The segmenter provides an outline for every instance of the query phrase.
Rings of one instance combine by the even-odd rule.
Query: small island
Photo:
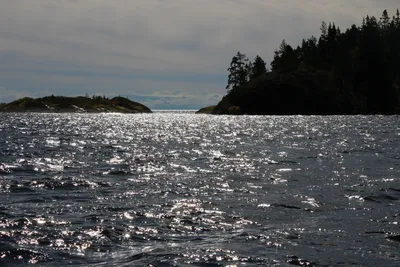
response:
[[[321,23],[321,35],[318,39],[313,36],[302,41],[301,45],[294,48],[283,40],[280,46],[275,52],[274,58],[271,62],[271,70],[267,70],[265,61],[258,55],[253,61],[249,61],[245,54],[239,52],[234,56],[228,69],[227,95],[216,105],[200,109],[198,113],[210,114],[251,115],[332,115],[375,114],[400,114],[400,14],[399,9],[392,18],[385,9],[380,19],[367,15],[360,26],[353,25],[343,32],[335,23]]]
[[[152,111],[144,105],[119,96],[110,99],[104,96],[92,96],[94,97],[82,96],[74,97],[56,96],[52,95],[41,98],[36,98],[36,99],[27,97],[19,99],[9,103],[0,104],[0,112],[39,112],[62,113],[72,112],[79,113],[151,113]]]

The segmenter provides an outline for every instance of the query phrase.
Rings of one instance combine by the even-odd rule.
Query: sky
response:
[[[239,51],[245,54],[252,60],[258,54],[269,64],[283,39],[294,47],[300,44],[303,38],[320,35],[321,21],[334,22],[343,30],[354,24],[359,25],[365,15],[380,17],[385,8],[392,16],[400,5],[400,0],[111,0],[0,0],[0,102],[8,102],[25,96],[38,97],[54,94],[67,96],[88,95],[124,96],[147,105],[152,109],[194,109],[215,104],[226,94],[227,69],[233,56]]]

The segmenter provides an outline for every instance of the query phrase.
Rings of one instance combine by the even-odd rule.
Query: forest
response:
[[[319,38],[312,36],[307,39],[303,39],[300,45],[294,48],[284,40],[276,51],[269,71],[266,67],[266,62],[258,55],[253,61],[249,61],[245,54],[239,52],[234,56],[228,69],[229,74],[227,87],[228,93],[217,106],[213,113],[273,114],[400,114],[400,16],[399,9],[392,18],[385,9],[381,17],[367,16],[363,19],[360,26],[353,25],[349,28],[343,31],[333,23],[321,22],[321,34]]]

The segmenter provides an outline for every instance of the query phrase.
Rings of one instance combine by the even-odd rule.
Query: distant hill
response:
[[[111,99],[99,96],[93,96],[92,98],[79,96],[77,97],[52,96],[54,95],[35,99],[33,98],[25,97],[6,104],[0,104],[0,112],[78,112],[82,113],[86,112],[93,113],[109,112],[126,113],[151,113],[152,111],[147,107],[142,104],[135,102],[123,97],[115,97]]]

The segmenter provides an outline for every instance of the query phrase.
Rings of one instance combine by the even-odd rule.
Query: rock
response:
[[[214,105],[212,106],[210,106],[199,109],[196,113],[199,114],[213,114],[216,106]]]
[[[238,106],[231,106],[230,108],[229,106],[228,113],[228,114],[235,115],[241,115],[242,113],[241,108]]]

